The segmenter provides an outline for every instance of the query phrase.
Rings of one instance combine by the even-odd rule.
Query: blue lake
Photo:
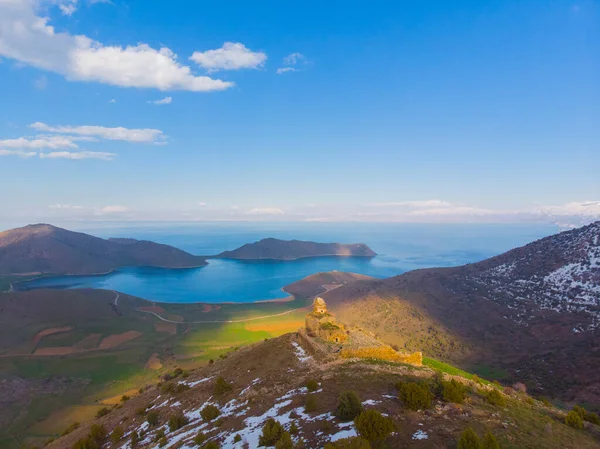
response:
[[[86,224],[65,223],[59,225],[102,237],[131,237],[169,244],[198,255],[212,255],[267,237],[347,243],[366,243],[379,255],[374,258],[315,258],[281,262],[247,262],[211,259],[208,266],[192,269],[175,270],[145,267],[133,267],[123,268],[108,275],[92,276],[64,276],[40,279],[21,285],[21,288],[93,288],[110,289],[160,302],[188,303],[193,302],[248,302],[286,297],[281,287],[317,272],[336,270],[354,272],[381,278],[393,276],[416,268],[454,266],[481,260],[556,232],[556,227],[548,225],[414,224],[336,224],[194,223],[130,223],[124,224],[102,223]]]

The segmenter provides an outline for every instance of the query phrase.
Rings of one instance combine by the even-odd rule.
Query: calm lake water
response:
[[[189,224],[157,223],[97,224],[65,223],[63,227],[88,233],[101,237],[130,237],[168,244],[198,255],[213,255],[266,237],[347,243],[365,243],[379,254],[373,259],[351,258],[318,258],[284,262],[245,262],[226,260],[210,260],[208,266],[194,269],[175,270],[144,267],[123,268],[108,275],[92,276],[65,276],[41,279],[24,284],[19,288],[58,288],[62,289],[81,288],[111,289],[155,301],[183,303],[198,302],[250,302],[287,296],[280,288],[315,272],[336,270],[354,272],[381,278],[393,276],[417,268],[454,266],[481,260],[556,232],[556,227],[549,225],[528,225],[378,224],[315,224],[199,223]]]

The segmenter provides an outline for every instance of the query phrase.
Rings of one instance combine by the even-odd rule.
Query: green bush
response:
[[[506,401],[504,396],[495,388],[490,390],[486,391],[485,396],[486,401],[491,404],[493,405],[500,406],[504,406],[506,405]]]
[[[457,449],[484,449],[483,443],[481,441],[479,437],[471,427],[469,427],[463,431],[458,441]]]
[[[361,402],[358,396],[355,392],[351,391],[346,391],[340,395],[337,409],[336,410],[336,416],[343,421],[348,421],[352,420],[358,416],[362,411],[363,407]]]
[[[153,440],[156,442],[160,441],[164,436],[165,438],[165,430],[163,429],[159,429],[156,433]]]
[[[73,449],[99,449],[100,447],[98,443],[88,436],[88,437],[79,440],[73,445]]]
[[[295,435],[297,434],[299,430],[295,422],[292,422],[290,426],[289,432],[291,435]]]
[[[140,416],[144,416],[146,413],[146,407],[140,407],[136,409],[136,415]]]
[[[484,449],[500,449],[500,446],[496,438],[491,432],[487,432],[484,436],[483,441],[483,445]]]
[[[178,413],[178,414],[171,416],[168,422],[168,425],[171,432],[172,432],[181,428],[186,425],[189,421],[187,417],[181,413]]]
[[[291,436],[289,432],[283,432],[280,439],[276,442],[275,449],[294,449],[294,444],[292,440]]]
[[[591,423],[596,425],[600,425],[600,419],[596,413],[590,412],[586,412],[585,420]]]
[[[432,398],[432,394],[427,386],[416,382],[408,382],[404,383],[400,383],[396,386],[399,390],[399,398],[404,404],[408,408],[412,410],[419,410],[431,407]]]
[[[284,433],[284,428],[279,422],[272,418],[269,418],[263,427],[262,433],[259,439],[259,446],[272,446],[276,444]]]
[[[147,419],[146,419],[150,427],[153,427],[157,425],[159,421],[159,413],[156,411],[150,411],[147,415]]]
[[[197,446],[201,446],[202,444],[206,442],[207,438],[205,434],[201,431],[200,430],[194,438],[193,441]]]
[[[586,414],[586,410],[582,407],[578,405],[576,405],[571,409],[580,416],[582,420],[585,419]]]
[[[111,411],[109,408],[105,407],[104,407],[99,410],[98,410],[96,414],[96,418],[100,418],[110,413]]]
[[[130,443],[132,444],[130,444],[132,448],[136,447],[139,442],[140,442],[141,438],[138,432],[134,431],[131,436]]]
[[[583,421],[581,417],[578,412],[572,410],[572,411],[568,412],[568,413],[565,418],[565,424],[573,428],[578,429],[582,429],[583,427]]]
[[[110,438],[111,442],[115,444],[117,443],[123,438],[124,434],[123,428],[120,426],[116,426],[113,430],[110,436]]]
[[[229,383],[227,383],[223,377],[219,376],[216,380],[214,386],[214,391],[215,395],[222,395],[230,391],[231,391],[232,387]]]
[[[368,441],[361,437],[349,437],[333,442],[327,443],[324,447],[324,449],[372,449],[371,445]]]
[[[222,426],[225,422],[226,421],[225,417],[219,417],[214,423],[215,426],[218,427]]]
[[[164,447],[168,442],[167,438],[165,435],[158,440],[158,446],[160,447]]]
[[[206,406],[201,410],[200,414],[203,420],[207,421],[211,421],[215,419],[220,415],[220,411],[219,410],[215,405],[210,404]]]
[[[464,385],[454,379],[450,381],[441,381],[442,389],[442,396],[443,400],[447,402],[458,403],[463,403],[466,396],[466,389]]]
[[[306,382],[306,388],[307,388],[309,392],[313,392],[319,389],[319,384],[316,380],[312,379],[311,379]]]
[[[202,449],[220,449],[220,444],[215,441],[209,441],[202,446]]]
[[[238,434],[236,434],[233,441],[235,443],[240,442],[242,439],[242,437]]]
[[[123,395],[121,398],[121,402],[125,402],[131,399],[130,398],[128,395]]]
[[[307,413],[311,413],[315,412],[318,408],[318,400],[316,395],[312,394],[308,394],[305,399],[305,412]]]
[[[104,426],[99,424],[93,424],[90,429],[89,437],[93,439],[95,441],[99,443],[101,443],[105,441],[108,435],[108,434]]]
[[[357,431],[360,436],[368,441],[372,444],[377,444],[382,442],[387,439],[394,429],[393,423],[391,419],[383,416],[380,412],[370,409],[362,412],[354,421],[355,426]]]

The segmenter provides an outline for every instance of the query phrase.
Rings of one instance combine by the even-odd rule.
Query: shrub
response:
[[[174,393],[176,394],[180,394],[190,389],[190,386],[184,383],[179,383],[175,386]]]
[[[130,441],[132,449],[134,447],[140,442],[141,438],[137,431],[132,432],[132,433]]]
[[[222,376],[218,376],[216,380],[214,386],[214,392],[216,395],[220,395],[224,394],[228,392],[232,389],[231,385],[225,381],[225,380]]]
[[[121,402],[125,402],[131,399],[130,398],[128,395],[123,395],[121,398]]]
[[[175,392],[175,384],[172,382],[166,382],[168,383],[164,383],[161,387],[161,393],[164,394],[171,394]]]
[[[474,374],[472,378],[473,381],[479,385],[482,385],[482,381],[478,375]]]
[[[542,403],[543,405],[547,407],[551,407],[552,405],[548,399],[549,398],[544,397],[540,397],[540,399],[539,399]]]
[[[312,394],[310,394],[306,396],[305,403],[305,411],[306,413],[310,413],[315,412],[318,408],[318,401],[316,395]]]
[[[296,435],[297,434],[299,430],[295,422],[291,422],[293,423],[290,425],[289,433],[292,435]]]
[[[201,431],[200,430],[194,438],[193,441],[196,445],[200,446],[204,443],[206,442],[207,438],[205,434]]]
[[[591,423],[596,425],[600,425],[600,419],[596,413],[590,412],[586,412],[585,420]]]
[[[103,442],[106,440],[107,436],[107,432],[104,426],[99,424],[93,424],[90,429],[89,437],[91,438],[95,441],[99,443]]]
[[[99,410],[98,410],[96,414],[96,418],[100,418],[110,413],[111,411],[109,408],[105,407],[104,407]]]
[[[217,427],[219,427],[223,425],[226,420],[225,417],[221,417],[215,421],[214,424]]]
[[[351,391],[346,391],[340,395],[337,409],[336,410],[336,416],[343,421],[349,421],[354,419],[361,413],[362,409],[362,404],[358,396],[355,392]]]
[[[202,449],[220,449],[220,445],[217,442],[213,441],[209,441],[202,446]]]
[[[263,427],[262,433],[259,439],[259,446],[272,446],[276,444],[279,440],[284,432],[284,428],[279,422],[272,418],[269,418]]]
[[[368,441],[361,437],[349,437],[351,438],[346,438],[333,442],[327,443],[323,449],[371,449],[372,447]]]
[[[64,436],[70,433],[78,428],[80,424],[78,423],[80,422],[74,422],[68,426],[63,432],[60,436]]]
[[[146,407],[140,407],[136,409],[136,415],[140,416],[144,416],[146,413]]]
[[[170,417],[168,424],[170,431],[172,432],[179,429],[187,424],[189,421],[187,417],[181,413],[180,413]]]
[[[158,440],[158,446],[160,447],[164,447],[168,442],[167,438],[165,435]]]
[[[240,435],[238,434],[236,434],[233,441],[235,443],[240,442],[242,439]]]
[[[318,390],[319,386],[318,382],[316,380],[312,379],[311,379],[306,382],[306,388],[307,388],[309,392],[313,392],[317,390]]]
[[[463,431],[458,441],[457,449],[484,449],[483,445],[479,437],[471,427],[469,427]]]
[[[491,432],[487,432],[484,436],[483,441],[483,445],[484,449],[500,449],[500,446],[496,438]]]
[[[292,440],[291,436],[289,432],[283,432],[280,439],[279,440],[275,445],[275,449],[294,449],[294,444]]]
[[[464,385],[454,379],[450,381],[442,381],[442,396],[443,400],[447,402],[458,403],[463,403],[466,395],[466,389]]]
[[[368,441],[373,444],[381,443],[393,432],[394,428],[392,420],[383,416],[380,412],[370,409],[362,412],[354,421],[355,426],[359,435]]]
[[[116,426],[113,430],[110,436],[110,438],[111,442],[115,444],[117,443],[123,438],[124,434],[123,428],[120,426]]]
[[[583,421],[581,417],[577,412],[572,410],[566,415],[565,420],[565,424],[573,428],[578,429],[582,429],[583,427]]]
[[[73,449],[99,449],[99,446],[100,447],[98,443],[88,436],[89,437],[78,440],[73,446]]]
[[[200,414],[203,420],[207,421],[211,421],[218,417],[220,415],[220,411],[219,410],[216,406],[210,404],[206,406],[201,410]]]
[[[147,415],[147,421],[150,426],[153,427],[157,425],[159,421],[159,413],[156,411],[150,411]]]
[[[490,389],[492,390],[488,390],[485,394],[485,398],[487,402],[493,405],[499,406],[503,406],[507,403],[504,397],[499,391],[495,389]]]
[[[425,409],[431,407],[432,395],[427,386],[416,382],[408,382],[398,384],[399,394],[399,399],[404,403],[406,407],[412,410],[416,410]]]
[[[582,407],[578,405],[576,405],[572,408],[572,412],[573,411],[579,415],[582,419],[585,419],[586,415],[586,410]]]

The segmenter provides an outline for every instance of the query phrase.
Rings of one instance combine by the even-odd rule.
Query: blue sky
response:
[[[460,221],[589,220],[600,218],[600,5],[599,1],[490,1],[306,2],[283,6],[280,1],[180,2],[59,0],[0,0],[0,218],[19,221],[96,220]]]

